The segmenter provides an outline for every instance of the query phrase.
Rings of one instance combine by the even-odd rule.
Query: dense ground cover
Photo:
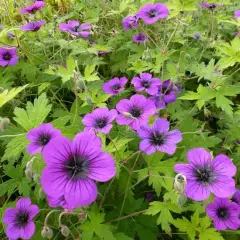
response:
[[[154,1],[138,0],[61,0],[27,1],[2,0],[0,7],[0,152],[1,156],[0,179],[0,239],[94,239],[113,240],[198,239],[203,240],[238,239],[240,223],[239,159],[240,119],[240,3],[236,0],[211,1],[185,0]]]

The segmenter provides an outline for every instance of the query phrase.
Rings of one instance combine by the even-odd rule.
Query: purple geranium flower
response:
[[[202,148],[196,148],[189,151],[187,155],[188,160],[190,164],[176,164],[174,168],[176,172],[180,173],[185,175],[187,179],[186,189],[185,193],[187,197],[197,201],[201,201],[209,198],[211,192],[218,197],[225,198],[229,197],[234,193],[235,189],[235,182],[232,177],[236,174],[236,167],[232,162],[227,156],[222,154],[218,155],[211,161],[212,157],[211,154]]]
[[[30,22],[20,27],[21,30],[26,31],[38,31],[46,22],[44,20],[40,20],[42,21]]]
[[[11,66],[16,64],[17,63],[19,58],[18,57],[16,54],[17,52],[15,47],[11,48],[4,47],[0,47],[0,66],[6,66],[11,65]]]
[[[141,33],[137,33],[139,34],[133,36],[132,39],[135,43],[143,43],[149,38],[147,36],[140,32]]]
[[[168,80],[164,82],[161,82],[161,85],[159,86],[159,90],[157,94],[154,96],[150,97],[150,100],[152,100],[157,108],[162,109],[166,108],[166,104],[172,103],[176,101],[177,97],[177,95],[181,90],[180,86],[176,84],[175,84],[170,80]]]
[[[147,24],[152,24],[156,22],[160,19],[167,18],[167,17],[169,13],[168,9],[164,4],[160,3],[155,3],[157,4],[147,4],[140,9],[140,11],[135,15],[139,18],[143,19],[143,21]]]
[[[118,114],[116,110],[114,109],[110,110],[106,107],[102,107],[104,108],[99,108],[95,109],[92,113],[86,114],[82,120],[83,124],[86,126],[85,130],[94,130],[97,132],[101,132],[107,134],[108,134],[113,126],[111,123],[116,117]]]
[[[37,128],[32,129],[28,132],[26,137],[31,143],[27,146],[27,150],[29,154],[33,154],[40,153],[43,149],[49,142],[49,141],[58,136],[61,136],[61,131],[57,129],[53,128],[52,124],[50,123],[42,123],[44,124],[40,124]]]
[[[240,206],[240,190],[238,190],[233,194],[232,199],[232,201],[236,203]]]
[[[215,197],[214,202],[207,205],[206,210],[208,216],[213,219],[214,226],[216,230],[225,230],[228,228],[233,230],[237,230],[240,225],[239,214],[240,214],[240,210],[239,206],[235,203],[234,202],[230,202],[228,198],[221,198]]]
[[[160,79],[156,78],[152,78],[152,74],[148,73],[142,73],[140,74],[140,78],[138,77],[134,77],[131,82],[134,86],[137,92],[138,91],[143,91],[145,90],[148,94],[153,95],[157,94],[158,90],[158,88],[161,84],[161,83]]]
[[[116,117],[116,122],[120,125],[129,125],[133,130],[137,130],[139,129],[141,125],[149,123],[148,122],[148,118],[154,114],[156,110],[154,103],[142,95],[135,94],[129,99],[131,100],[125,99],[120,100],[116,106],[116,109],[121,113]]]
[[[199,39],[201,36],[201,34],[197,33],[193,36],[193,39]]]
[[[234,13],[234,16],[236,20],[239,18],[240,18],[240,10],[236,10]]]
[[[37,1],[35,2],[31,5],[26,7],[26,8],[19,10],[19,13],[26,13],[33,14],[35,13],[45,6],[46,3],[43,1]]]
[[[90,33],[91,25],[89,24],[84,24],[80,25],[80,23],[78,21],[74,20],[70,20],[66,23],[63,23],[59,25],[59,27],[60,31],[67,32],[75,36],[80,36],[84,38],[85,38],[89,37]]]
[[[6,233],[7,237],[11,239],[16,239],[20,238],[25,239],[29,239],[34,235],[35,231],[35,225],[33,221],[33,218],[39,213],[39,209],[37,205],[33,205],[31,204],[31,200],[28,198],[22,198],[18,200],[16,204],[16,208],[7,208],[5,212],[4,211],[3,221],[6,225],[7,223]]]
[[[128,31],[130,29],[136,29],[138,26],[138,18],[135,16],[129,16],[127,17],[122,20],[122,24],[125,31]]]
[[[55,198],[64,196],[68,208],[72,209],[77,207],[86,206],[96,200],[98,192],[97,187],[94,181],[105,182],[114,177],[116,173],[115,162],[113,158],[108,153],[102,152],[100,139],[94,134],[87,132],[82,132],[75,136],[72,143],[67,137],[61,136],[52,139],[43,151],[43,158],[47,165],[42,172],[41,181],[42,187],[46,194]]]
[[[219,6],[222,6],[222,4],[209,4],[205,2],[202,2],[201,5],[203,8],[207,8],[212,10]]]
[[[47,194],[47,197],[48,205],[53,208],[62,207],[63,209],[72,210],[74,209],[69,208],[69,207],[64,197],[64,195],[63,195],[59,197],[55,197],[49,196]]]
[[[118,93],[123,91],[124,89],[124,87],[127,82],[128,81],[126,77],[118,78],[116,77],[107,82],[103,84],[103,89],[106,94],[117,95]]]
[[[143,141],[140,142],[140,146],[139,146],[141,151],[144,152],[149,155],[154,153],[157,151],[164,152],[171,155],[175,153],[176,149],[176,144],[182,141],[182,135],[180,131],[179,130],[175,130],[169,131],[169,129],[170,125],[168,120],[161,118],[157,118],[159,119],[156,119],[152,127],[148,126],[149,125],[142,126],[137,130],[138,135]]]

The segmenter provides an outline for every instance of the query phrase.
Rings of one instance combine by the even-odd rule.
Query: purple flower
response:
[[[207,8],[212,10],[219,6],[222,6],[222,4],[209,4],[205,2],[202,2],[201,5],[203,8]]]
[[[92,113],[86,114],[82,120],[83,124],[86,126],[85,130],[91,131],[89,130],[94,130],[97,132],[101,132],[107,134],[108,134],[113,126],[111,123],[116,117],[118,114],[116,110],[114,109],[110,110],[106,107],[102,107],[104,108],[99,108],[95,109]]]
[[[240,214],[240,210],[239,206],[235,203],[229,201],[229,199],[225,198],[221,198],[215,197],[214,202],[207,205],[206,210],[208,216],[213,219],[213,223],[216,230],[225,230],[228,228],[233,230],[237,230],[240,225],[239,214]]]
[[[14,239],[22,238],[23,239],[29,239],[34,235],[35,231],[35,225],[33,221],[33,218],[39,213],[39,209],[37,205],[33,205],[31,204],[31,200],[28,198],[22,198],[18,200],[16,204],[16,208],[7,208],[5,212],[4,211],[3,221],[6,225],[7,223],[6,233],[7,237],[13,240]]]
[[[7,34],[9,38],[9,39],[13,40],[15,37],[15,35],[10,32],[7,32]]]
[[[16,54],[17,54],[16,48],[15,47],[11,48],[4,47],[0,47],[0,66],[6,66],[11,65],[11,66],[15,65],[18,61],[19,58],[18,57]]]
[[[239,32],[234,32],[234,35],[237,36],[239,35]]]
[[[240,10],[236,10],[234,13],[234,16],[236,20],[239,18],[240,18]]]
[[[232,177],[236,174],[236,167],[232,162],[227,156],[222,154],[218,155],[211,161],[212,155],[203,148],[196,148],[189,151],[187,155],[188,160],[190,164],[176,164],[174,168],[176,172],[180,173],[185,175],[187,179],[186,189],[185,193],[187,197],[197,201],[201,201],[209,198],[211,192],[218,197],[225,198],[229,197],[234,193],[235,189],[235,182]]]
[[[157,94],[158,90],[158,88],[161,84],[161,83],[160,79],[156,78],[152,78],[152,74],[148,73],[142,73],[140,74],[140,78],[138,77],[134,77],[131,82],[134,86],[137,92],[138,91],[143,91],[145,90],[148,94],[153,95]]]
[[[23,9],[19,10],[19,13],[26,13],[33,14],[35,13],[45,6],[47,4],[43,1],[37,1],[35,2],[31,5]]]
[[[87,132],[82,132],[75,136],[72,143],[67,137],[61,136],[52,139],[43,151],[43,158],[47,165],[42,172],[41,181],[42,187],[46,194],[55,198],[59,198],[63,196],[69,209],[72,209],[77,207],[86,206],[96,200],[98,192],[97,187],[94,181],[105,182],[115,176],[116,172],[114,159],[107,153],[101,151],[101,140],[94,134]]]
[[[34,155],[32,154],[40,153],[47,144],[54,138],[58,136],[61,136],[61,131],[57,129],[53,128],[52,124],[50,123],[45,123],[41,124],[36,128],[30,130],[27,134],[27,138],[31,143],[27,146],[27,150],[29,154]]]
[[[132,39],[135,43],[144,43],[148,38],[148,37],[144,35],[144,34],[140,32],[141,33],[137,33],[139,34],[133,36]]]
[[[75,36],[80,36],[84,38],[85,38],[89,37],[90,33],[91,25],[89,24],[84,24],[80,25],[80,23],[78,21],[74,20],[70,20],[66,23],[63,23],[59,25],[59,27],[60,31],[67,32]]]
[[[128,31],[130,29],[136,29],[138,26],[138,18],[135,16],[129,16],[127,17],[122,20],[122,24],[125,31]]]
[[[238,190],[233,194],[232,199],[232,201],[236,203],[240,206],[240,190]]]
[[[201,36],[202,35],[198,33],[194,35],[193,38],[194,39],[199,39]]]
[[[120,100],[116,106],[116,109],[121,113],[116,117],[116,122],[120,125],[129,125],[133,130],[137,130],[139,129],[141,125],[149,123],[148,122],[148,118],[154,114],[156,110],[154,103],[142,95],[135,94],[129,99],[131,100],[125,99]]]
[[[135,15],[139,18],[143,19],[143,21],[147,24],[152,24],[156,22],[160,19],[167,18],[167,17],[169,13],[168,9],[164,4],[160,3],[155,3],[157,4],[147,4],[140,9],[140,11]]]
[[[55,197],[49,196],[47,194],[47,197],[48,205],[53,208],[61,207],[68,210],[74,210],[70,208],[69,207],[64,197],[64,195],[63,195],[59,197]]]
[[[124,89],[124,87],[127,82],[128,81],[126,77],[118,78],[116,77],[107,82],[103,84],[103,89],[106,94],[117,95],[118,93],[123,91]]]
[[[154,96],[150,97],[150,101],[151,99],[155,104],[156,108],[161,109],[162,109],[166,108],[166,104],[172,103],[176,101],[177,97],[177,95],[180,91],[181,90],[179,85],[174,84],[171,80],[168,80],[164,82],[161,82],[161,86],[160,84],[159,89],[158,93]]]
[[[42,21],[30,22],[20,27],[21,30],[26,31],[38,31],[46,22],[44,20],[40,20]]]
[[[169,131],[170,124],[168,123],[170,122],[163,118],[159,118],[157,119],[156,119],[152,127],[148,126],[149,125],[142,126],[137,130],[138,135],[142,140],[140,143],[140,150],[145,153],[149,155],[154,153],[157,151],[164,152],[171,155],[175,153],[176,149],[176,144],[182,141],[182,135],[180,131],[178,130]]]

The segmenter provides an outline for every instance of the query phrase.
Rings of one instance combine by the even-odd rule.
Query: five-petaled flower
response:
[[[141,19],[147,24],[152,24],[156,22],[160,19],[162,19],[167,18],[167,17],[169,13],[168,8],[162,3],[157,3],[155,4],[147,4],[141,8],[139,12],[135,15],[140,19]]]
[[[46,22],[44,20],[40,20],[42,21],[30,22],[20,27],[21,30],[26,31],[33,31],[35,32],[39,30]]]
[[[113,126],[111,123],[116,117],[118,114],[116,110],[114,109],[110,110],[106,107],[102,107],[104,108],[99,108],[95,109],[92,113],[86,114],[82,120],[83,124],[86,126],[85,129],[85,130],[89,131],[93,130],[97,132],[101,132],[107,134],[108,134]]]
[[[58,136],[61,136],[61,131],[57,129],[54,128],[51,123],[44,123],[42,124],[41,124],[36,128],[31,129],[27,134],[27,138],[30,142],[31,143],[27,146],[27,150],[29,154],[33,154],[40,153],[47,144],[54,138]]]
[[[16,208],[7,208],[5,212],[4,211],[3,221],[6,225],[7,223],[6,233],[7,237],[11,239],[16,239],[20,238],[28,240],[29,239],[34,235],[35,231],[35,225],[33,221],[33,218],[39,213],[39,209],[37,205],[33,205],[31,204],[31,200],[28,198],[22,198],[18,200],[16,204]]]
[[[150,98],[155,104],[156,108],[162,109],[166,108],[166,104],[172,103],[176,101],[177,97],[177,95],[181,90],[180,86],[176,84],[174,84],[171,80],[167,80],[167,81],[161,83],[159,87],[158,93]]]
[[[196,148],[190,150],[187,155],[188,160],[190,164],[176,164],[174,168],[176,172],[180,173],[186,176],[187,180],[186,188],[185,192],[186,196],[192,199],[197,201],[201,201],[209,198],[211,192],[216,196],[221,198],[225,198],[229,197],[234,193],[235,189],[235,182],[232,177],[236,174],[236,167],[232,162],[227,156],[222,154],[218,155],[211,161],[212,157],[209,152],[202,148]]]
[[[240,212],[240,208],[236,203],[232,202],[230,202],[228,198],[221,198],[215,197],[214,202],[207,205],[206,210],[208,216],[213,219],[214,226],[216,230],[225,230],[228,228],[233,230],[237,230],[239,228],[240,224],[239,216]]]
[[[89,24],[84,24],[80,25],[79,21],[74,20],[70,20],[66,23],[63,23],[59,25],[59,27],[60,31],[67,32],[71,34],[72,35],[77,36],[81,36],[83,38],[88,38],[90,34],[91,25]]]
[[[142,73],[141,72],[140,77],[134,77],[131,82],[134,86],[137,92],[138,91],[143,91],[145,90],[148,94],[153,95],[157,94],[159,87],[161,84],[161,83],[160,79],[152,77],[152,74],[148,73]]]
[[[211,3],[213,4],[209,4],[206,2],[202,2],[201,5],[203,8],[209,8],[207,9],[213,10],[217,7],[222,6],[222,4],[217,4]]]
[[[16,54],[17,52],[15,47],[9,48],[5,47],[1,47],[0,50],[0,66],[6,66],[11,65],[11,66],[16,64],[17,63],[19,58],[18,57]]]
[[[140,150],[145,153],[149,155],[154,153],[157,151],[164,152],[171,155],[175,153],[176,149],[176,144],[182,141],[182,134],[179,130],[175,130],[169,131],[169,129],[170,125],[168,120],[161,118],[157,118],[159,119],[156,119],[152,127],[148,126],[149,125],[142,126],[137,130],[138,135],[142,140],[140,143]]]
[[[156,110],[155,106],[153,102],[142,95],[134,94],[130,99],[130,100],[126,99],[122,99],[117,103],[116,108],[120,113],[116,118],[116,122],[120,125],[129,125],[133,130],[137,130],[141,127],[140,126],[148,123],[148,120],[150,116],[154,115],[154,114]]]
[[[234,16],[237,21],[239,17],[240,19],[240,10],[237,10],[234,12]]]
[[[31,5],[26,7],[26,8],[19,10],[20,13],[23,13],[34,14],[46,5],[47,4],[43,1],[37,1],[35,2]]]
[[[132,38],[133,42],[138,43],[143,43],[149,38],[147,36],[140,32],[141,33],[137,33],[139,34],[133,36]]]
[[[49,197],[60,198],[63,196],[66,203],[69,209],[72,209],[77,207],[86,206],[96,200],[98,192],[96,183],[93,181],[106,182],[116,175],[115,161],[108,153],[102,152],[100,139],[94,134],[87,132],[82,132],[75,136],[72,143],[67,137],[61,136],[52,139],[43,151],[43,159],[47,164],[42,173],[41,179],[41,183],[44,191]]]
[[[103,89],[106,94],[115,95],[116,95],[124,90],[124,87],[127,82],[128,81],[126,77],[118,78],[116,77],[107,82],[103,84]]]
[[[127,31],[130,29],[136,29],[138,26],[138,18],[135,16],[129,16],[125,18],[122,21],[123,28],[126,32]]]

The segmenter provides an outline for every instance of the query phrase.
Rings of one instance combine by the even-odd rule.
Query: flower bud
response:
[[[208,118],[211,116],[211,112],[206,108],[204,108],[204,116]]]
[[[174,179],[174,189],[178,192],[180,193],[178,194],[184,195],[185,191],[185,188],[187,181],[186,177],[182,174],[177,174]]]
[[[66,225],[62,225],[61,228],[61,232],[63,236],[68,237],[70,232],[68,227]]]
[[[44,227],[41,232],[41,236],[44,238],[48,237],[47,236],[47,229]]]
[[[48,226],[46,236],[49,240],[50,239],[53,237],[53,233],[52,228],[51,230]]]
[[[26,169],[25,172],[26,177],[30,180],[32,180],[33,176],[33,173],[31,169]]]
[[[33,177],[34,182],[39,183],[40,183],[40,175],[35,173],[34,172]]]

